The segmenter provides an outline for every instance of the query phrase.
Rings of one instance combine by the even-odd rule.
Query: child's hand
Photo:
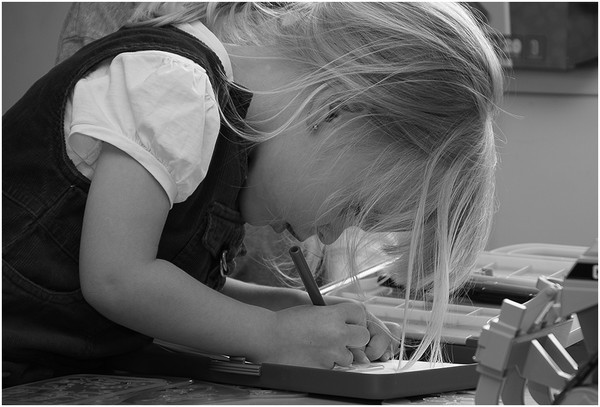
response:
[[[271,353],[264,362],[270,362],[303,366],[332,368],[336,364],[340,366],[349,366],[355,361],[355,354],[363,353],[359,349],[364,349],[372,335],[367,328],[367,314],[364,306],[354,303],[343,303],[329,306],[300,306],[286,309],[276,312],[275,330],[272,336],[274,340]]]
[[[401,334],[401,326],[392,322],[383,322],[370,313],[367,313],[367,325],[370,335],[370,340],[364,351],[369,361],[379,360],[384,361],[392,359],[398,350]]]

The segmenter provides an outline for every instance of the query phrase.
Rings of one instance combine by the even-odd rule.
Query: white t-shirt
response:
[[[147,169],[163,187],[172,205],[188,198],[206,176],[220,127],[220,120],[217,101],[205,70],[187,58],[171,53],[159,51],[140,51],[120,54],[113,59],[102,63],[99,67],[77,83],[66,108],[64,130],[68,156],[83,175],[92,180],[103,141],[109,143],[127,153]],[[221,61],[229,80],[233,80],[230,60],[221,42],[201,23],[178,25],[179,28],[198,38],[215,52]]]

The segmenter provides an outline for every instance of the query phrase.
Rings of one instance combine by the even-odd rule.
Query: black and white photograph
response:
[[[270,2],[32,2],[2,1],[2,405],[224,405],[445,404],[598,405],[598,2],[302,1]]]

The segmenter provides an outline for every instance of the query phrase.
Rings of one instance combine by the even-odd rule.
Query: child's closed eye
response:
[[[356,113],[361,110],[359,106],[355,106],[345,103],[334,102],[334,103],[329,104],[328,109],[328,113],[325,117],[324,122],[331,122],[338,117],[344,112]]]
[[[333,103],[329,105],[329,110],[323,121],[323,122],[327,123],[331,122],[338,117],[339,117],[340,113],[340,105],[337,103]]]

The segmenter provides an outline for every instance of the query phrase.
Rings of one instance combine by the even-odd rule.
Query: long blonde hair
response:
[[[462,5],[447,3],[364,2],[306,3],[282,3],[277,7],[252,3],[169,3],[144,5],[133,18],[133,24],[161,25],[201,20],[224,42],[277,47],[283,56],[299,63],[305,74],[286,89],[328,88],[332,96],[311,111],[309,123],[319,123],[338,109],[350,109],[369,122],[360,138],[350,139],[352,134],[336,135],[332,148],[322,152],[322,156],[335,161],[356,148],[378,150],[377,155],[352,188],[333,192],[321,211],[343,211],[349,224],[373,233],[398,233],[396,241],[385,246],[387,255],[399,258],[394,275],[406,288],[407,298],[422,298],[424,290],[433,295],[432,321],[412,360],[420,359],[429,347],[431,360],[441,360],[440,341],[443,317],[451,294],[464,283],[488,237],[494,206],[494,176],[496,157],[493,122],[503,91],[503,74],[497,52],[478,21]],[[347,251],[351,259],[362,239],[358,235]],[[277,134],[247,134],[252,139],[273,137]]]

